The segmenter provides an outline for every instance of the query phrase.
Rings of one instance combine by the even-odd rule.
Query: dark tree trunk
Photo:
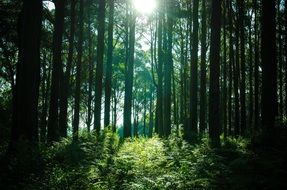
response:
[[[153,88],[151,84],[150,89],[150,100],[149,115],[149,131],[148,129],[149,135],[147,136],[152,137],[153,131],[154,116],[153,109]]]
[[[135,36],[135,23],[136,21],[135,14],[134,11],[130,17],[130,26],[129,41],[128,46],[129,44],[129,54],[128,59],[126,64],[125,83],[125,88],[124,107],[124,137],[130,137],[131,135],[131,124],[132,104],[132,91],[133,87],[134,63],[134,56]]]
[[[94,46],[93,47],[92,34],[92,30],[91,23],[92,25],[91,16],[92,9],[89,6],[88,15],[88,53],[88,63],[89,61],[88,70],[89,68],[88,73],[88,104],[87,123],[87,129],[89,134],[91,129],[92,115],[92,101],[93,95],[92,97],[93,85],[93,81],[94,75],[93,77],[94,65],[93,55],[92,51]]]
[[[201,46],[201,64],[200,73],[201,71],[200,78],[200,123],[199,128],[201,136],[204,132],[206,128],[206,110],[207,112],[206,105],[206,60],[207,44],[206,40],[207,36],[207,28],[206,9],[206,1],[202,1],[202,22],[201,20],[202,26]]]
[[[274,131],[275,117],[277,104],[276,95],[277,84],[276,71],[277,66],[276,55],[276,28],[275,19],[276,15],[275,0],[262,1],[262,44],[261,48],[262,68],[262,124],[268,135],[271,137]]]
[[[79,124],[80,116],[80,105],[81,85],[82,69],[82,65],[83,45],[83,38],[84,20],[83,22],[84,16],[83,18],[84,10],[84,3],[83,1],[85,0],[80,0],[79,13],[79,33],[78,48],[78,52],[76,70],[76,78],[75,97],[74,113],[73,124],[73,140],[77,141],[78,139]]]
[[[278,40],[278,63],[279,69],[278,67],[279,81],[278,86],[279,92],[279,96],[278,115],[280,119],[281,122],[283,118],[283,101],[284,103],[283,96],[283,59],[283,54],[282,35],[282,23],[281,25],[282,20],[280,8],[281,0],[277,0],[277,14],[278,32]]]
[[[164,134],[167,138],[171,133],[171,79],[173,64],[172,49],[173,33],[172,35],[173,29],[173,22],[172,3],[173,5],[172,0],[168,0],[167,15],[167,42],[166,57],[164,73],[164,102],[164,130]]]
[[[105,43],[104,45],[105,31],[105,8],[106,0],[99,0],[98,15],[98,26],[97,47],[97,58],[95,82],[95,100],[94,121],[94,129],[95,129],[97,133],[99,133],[101,128],[101,108],[102,90],[103,70],[104,51]]]
[[[48,129],[47,140],[48,142],[57,141],[59,138],[59,105],[60,91],[60,87],[62,64],[62,58],[61,60],[62,52],[62,39],[64,27],[65,4],[65,0],[58,0],[60,1],[55,1],[55,21],[53,41],[53,56],[52,77],[51,90],[50,105],[49,112]]]
[[[241,126],[240,127],[242,136],[243,134],[244,136],[246,129],[246,91],[245,93],[246,85],[246,76],[245,69],[246,71],[245,64],[245,30],[244,26],[245,16],[245,5],[244,0],[238,0],[239,10],[239,22],[240,42],[240,66],[241,70],[240,91],[240,116],[240,121]]]
[[[224,0],[223,7],[223,17],[222,15],[223,23],[223,75],[222,98],[222,108],[223,126],[223,131],[224,139],[226,139],[227,135],[227,43],[226,20],[227,20],[226,13],[227,5],[226,0]]]
[[[105,92],[105,106],[104,119],[104,123],[105,127],[110,125],[110,111],[111,93],[112,74],[113,50],[113,36],[114,10],[114,0],[109,0],[109,8],[110,8],[109,12],[109,16],[108,35],[108,45],[107,60],[106,73]]]
[[[20,139],[27,140],[33,144],[37,144],[38,140],[38,100],[40,80],[40,39],[42,16],[42,1],[38,0],[23,0],[22,8],[19,19],[19,50],[17,67],[16,86],[15,100],[14,113],[14,118],[15,118],[12,130],[11,141],[11,148],[13,147],[13,143],[15,143]]]
[[[41,143],[45,144],[47,139],[47,123],[48,107],[49,99],[50,87],[51,69],[51,64],[49,64],[48,69],[48,71],[44,71],[43,72],[44,72],[42,80],[43,81],[42,86],[42,94],[43,98],[42,103],[43,101],[42,110],[40,121],[40,139]],[[46,66],[44,61],[43,68],[43,70],[44,70],[44,66],[45,68]]]
[[[255,37],[254,44],[254,53],[255,51],[254,60],[254,124],[255,128],[258,128],[259,126],[259,50],[258,46],[259,42],[258,35],[258,24],[257,7],[257,0],[254,0],[253,5],[254,3],[254,21],[255,19],[254,26],[254,33]]]
[[[211,30],[211,34],[210,57],[210,77],[209,112],[209,130],[210,142],[212,147],[219,147],[220,145],[219,133],[220,129],[220,111],[219,104],[220,106],[219,84],[220,62],[220,39],[221,17],[221,1],[219,0],[214,0],[212,1]]]
[[[162,43],[163,25],[163,13],[161,12],[159,13],[158,30],[158,66],[157,71],[158,79],[157,94],[156,113],[156,122],[157,120],[156,127],[157,127],[159,136],[162,137],[163,135],[163,92],[163,71],[162,73],[163,67],[163,47]]]
[[[198,10],[199,4],[199,0],[194,0],[193,3],[193,16],[192,14],[193,22],[193,30],[191,36],[192,34],[192,42],[191,55],[190,76],[191,78],[190,85],[190,129],[191,131],[188,136],[188,140],[196,141],[197,135],[197,129],[198,115],[197,111],[198,97],[198,29],[199,25],[198,16],[199,12]]]
[[[248,125],[250,130],[253,131],[253,122],[254,108],[253,110],[254,104],[254,99],[253,84],[254,86],[253,79],[254,74],[253,69],[254,65],[253,64],[253,51],[252,36],[251,24],[251,20],[250,20],[249,25],[249,59],[249,118]],[[251,17],[250,19],[252,19],[252,15]]]
[[[233,75],[234,63],[234,51],[233,28],[233,15],[232,6],[232,2],[231,0],[228,4],[229,9],[228,13],[229,21],[229,87],[228,108],[229,126],[228,131],[229,135],[232,135],[233,117],[233,107],[232,94],[232,90],[233,84],[232,86],[234,79]]]
[[[234,25],[236,26],[235,31],[235,44],[236,48],[235,55],[234,76],[234,84],[235,102],[235,117],[234,132],[235,136],[239,136],[240,134],[240,115],[239,92],[238,93],[239,89],[240,73],[240,54],[239,39],[240,37],[239,22],[237,18],[236,22],[238,22]]]
[[[72,65],[73,58],[74,44],[75,24],[75,12],[76,0],[72,0],[71,3],[71,7],[70,20],[71,18],[70,25],[69,48],[68,53],[67,64],[65,73],[62,73],[63,79],[60,84],[61,85],[60,104],[60,113],[59,118],[60,132],[60,136],[63,137],[67,137],[67,132],[68,124],[67,126],[68,108],[68,99],[70,91],[70,82],[69,84]]]

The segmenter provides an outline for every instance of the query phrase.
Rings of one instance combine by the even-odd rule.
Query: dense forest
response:
[[[121,189],[125,190],[196,189],[287,189],[287,0],[0,0],[0,189],[76,189]]]

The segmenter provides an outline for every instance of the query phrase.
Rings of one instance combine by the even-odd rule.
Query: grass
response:
[[[64,139],[48,148],[42,148],[29,154],[23,149],[17,157],[22,159],[12,159],[1,172],[0,179],[0,189],[52,189],[75,189],[88,190],[113,189],[142,190],[151,189],[155,190],[172,189],[239,189],[284,189],[286,173],[286,160],[282,151],[277,149],[270,149],[258,148],[254,150],[250,141],[241,138],[237,139],[228,138],[222,145],[221,149],[212,149],[208,146],[207,139],[204,138],[200,144],[192,145],[187,143],[180,137],[173,135],[169,138],[164,140],[156,136],[152,138],[146,138],[142,137],[120,141],[118,136],[109,131],[105,131],[100,136],[83,134],[76,144],[70,139]]]

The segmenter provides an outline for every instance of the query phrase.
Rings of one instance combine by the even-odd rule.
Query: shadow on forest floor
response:
[[[199,145],[191,145],[183,141],[181,137],[171,136],[168,140],[163,140],[157,137],[128,139],[120,143],[119,136],[107,131],[98,137],[94,135],[82,135],[78,143],[74,143],[69,139],[64,139],[48,148],[43,148],[37,151],[26,154],[25,149],[17,155],[19,159],[14,159],[5,167],[1,167],[0,184],[1,189],[79,189],[115,189],[119,190],[172,189],[250,189],[287,189],[285,182],[286,175],[286,151],[279,148],[261,146],[251,143],[245,139],[227,139],[220,149],[210,149],[205,138]]]

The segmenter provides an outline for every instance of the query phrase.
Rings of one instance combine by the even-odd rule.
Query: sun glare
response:
[[[132,0],[133,2],[133,4],[135,8],[139,13],[144,14],[150,14],[155,10],[156,6],[156,2],[155,1],[157,0]]]

